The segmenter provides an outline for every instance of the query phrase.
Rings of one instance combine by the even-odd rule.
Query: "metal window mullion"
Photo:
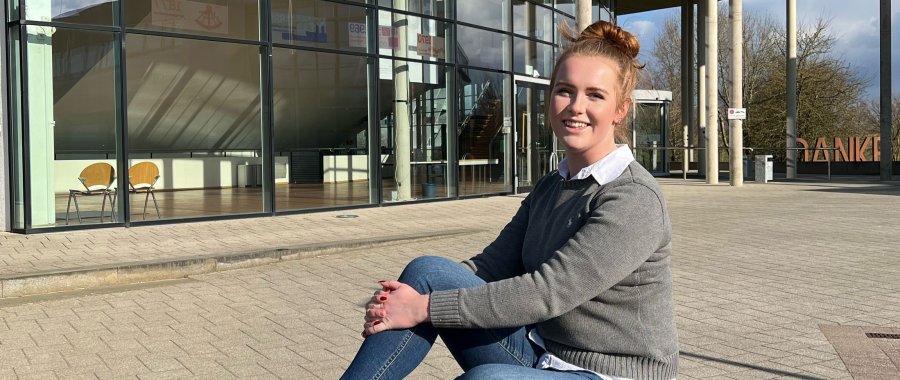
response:
[[[125,89],[127,76],[126,72],[125,35],[124,20],[124,6],[116,2],[119,30],[114,39],[115,46],[114,50],[116,66],[118,75],[115,86],[116,98],[118,102],[116,109],[116,124],[117,128],[116,135],[120,137],[117,143],[117,162],[119,175],[117,179],[117,204],[122,223],[127,227],[131,225],[129,166],[129,153],[127,116],[127,93]]]
[[[19,56],[20,62],[19,72],[20,78],[21,99],[19,103],[21,115],[21,136],[22,168],[21,179],[23,182],[23,192],[22,196],[23,218],[24,222],[22,228],[26,230],[31,229],[31,201],[30,164],[29,117],[28,107],[29,103],[28,95],[27,66],[28,61],[27,56],[27,36],[27,26],[20,24],[19,43],[20,52]],[[20,15],[23,12],[20,4]]]
[[[369,145],[368,143],[369,159],[369,175],[373,180],[369,180],[369,203],[379,205],[383,204],[383,195],[381,157],[381,151],[380,147],[381,137],[379,120],[380,80],[380,59],[377,55],[378,47],[378,34],[377,9],[371,7],[367,13],[368,46],[372,47],[374,54],[369,54],[367,60],[368,80],[367,78]]]
[[[261,112],[262,129],[261,146],[263,177],[263,211],[273,215],[276,209],[275,192],[275,180],[274,109],[273,47],[271,35],[271,17],[272,9],[270,0],[262,0],[261,3],[259,36],[264,45],[260,47],[260,55],[261,85],[260,92],[262,97]]]

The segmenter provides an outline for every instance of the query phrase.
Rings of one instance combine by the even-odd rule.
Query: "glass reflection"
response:
[[[129,165],[147,161],[155,163],[161,172],[156,186],[162,218],[181,218],[225,214],[259,212],[263,210],[261,179],[261,119],[260,58],[258,46],[131,34],[126,37],[128,120],[130,152]],[[133,196],[132,201],[132,220],[156,218],[155,210],[142,215],[143,197]]]
[[[259,5],[257,0],[149,0],[137,1],[123,1],[126,26],[140,29],[229,38],[259,40]]]
[[[553,11],[549,8],[535,5],[529,2],[522,0],[513,1],[513,29],[514,33],[547,41],[552,42],[554,32],[553,25]]]
[[[509,43],[507,35],[461,25],[457,25],[458,41],[457,62],[461,65],[475,66],[494,69],[505,70],[509,70]]]
[[[276,211],[369,203],[370,176],[368,146],[367,58],[361,57],[275,48],[273,52],[274,81],[275,85],[274,100],[276,167]]]
[[[382,55],[391,55],[397,57],[439,62],[446,61],[446,30],[445,23],[437,20],[384,11],[379,11],[378,52]],[[406,41],[405,46],[401,46],[400,41]]]
[[[533,77],[544,77],[549,78],[552,69],[553,61],[553,46],[551,45],[520,38],[514,38],[515,64],[515,71]]]
[[[28,59],[27,76],[29,171],[31,226],[36,228],[67,224],[110,223],[116,219],[112,212],[113,172],[100,173],[97,187],[92,186],[94,176],[85,174],[84,169],[95,163],[111,170],[116,165],[116,99],[115,95],[116,65],[114,58],[114,34],[37,26],[27,26],[26,54]],[[68,208],[71,193],[77,202]],[[90,186],[93,194],[86,194]]]
[[[381,140],[382,181],[384,200],[391,202],[448,196],[447,165],[447,95],[445,67],[438,65],[387,59],[380,59],[379,82],[381,95],[379,103],[379,124]]]
[[[507,31],[509,26],[508,0],[460,0],[456,2],[458,21],[464,22],[485,27],[492,27],[503,31]]]
[[[112,25],[114,21],[114,0],[23,0],[25,7],[25,16],[27,20],[44,21],[55,21],[85,24]]]
[[[509,75],[472,69],[462,69],[459,74],[458,88],[459,152],[459,195],[511,191],[511,178],[508,165],[513,153],[509,151],[510,125],[504,126],[510,108]]]
[[[274,0],[272,4],[272,36],[273,42],[303,46],[349,50],[365,52],[367,48],[366,9],[361,7],[334,3],[317,0]]]

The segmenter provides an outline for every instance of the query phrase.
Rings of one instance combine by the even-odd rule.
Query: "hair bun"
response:
[[[574,43],[585,41],[595,41],[611,45],[632,59],[636,58],[640,49],[640,45],[638,39],[631,33],[607,21],[600,20],[590,25],[586,28],[576,37],[566,32],[563,33],[564,38]]]

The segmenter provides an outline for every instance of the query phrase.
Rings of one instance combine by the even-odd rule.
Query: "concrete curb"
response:
[[[280,247],[268,250],[165,259],[59,270],[0,276],[0,299],[48,294],[58,292],[98,288],[126,284],[183,278],[193,275],[264,265],[281,261],[294,260],[343,251],[466,234],[482,232],[482,229],[454,229],[431,232],[383,236],[379,237],[310,244],[290,247]]]

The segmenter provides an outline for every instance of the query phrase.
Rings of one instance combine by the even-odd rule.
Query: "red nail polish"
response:
[[[374,325],[372,326],[380,324],[382,322],[380,321],[376,321],[372,324]]]
[[[381,296],[380,299],[382,301],[386,301],[387,299],[387,297],[385,296]]]

